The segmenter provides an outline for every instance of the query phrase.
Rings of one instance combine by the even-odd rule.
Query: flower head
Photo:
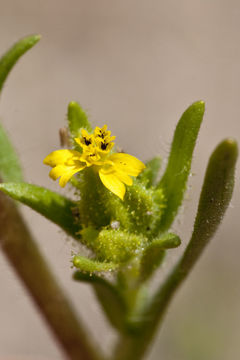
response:
[[[98,173],[103,185],[113,193],[123,200],[126,190],[125,185],[131,186],[133,181],[131,177],[132,176],[136,177],[146,166],[139,160],[133,156],[123,153],[110,153],[114,145],[113,141],[115,137],[111,136],[111,132],[107,130],[107,126],[105,124],[102,128],[96,127],[93,134],[89,134],[85,129],[82,129],[80,138],[75,138],[76,143],[82,148],[82,152],[74,150],[58,150],[51,153],[44,159],[44,164],[51,166],[52,168],[49,174],[50,177],[55,180],[60,177],[59,184],[63,188],[74,174],[84,169],[84,168],[92,166],[97,173]]]

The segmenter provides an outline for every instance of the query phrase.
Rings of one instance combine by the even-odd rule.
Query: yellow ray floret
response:
[[[87,167],[94,166],[94,168],[98,173],[103,185],[109,190],[123,200],[126,190],[125,185],[131,186],[133,182],[131,176],[136,177],[146,166],[139,160],[133,156],[123,153],[116,153],[110,154],[110,151],[114,145],[112,141],[116,138],[111,136],[111,132],[107,130],[107,126],[105,124],[102,128],[96,127],[93,134],[88,134],[87,130],[82,130],[80,138],[76,138],[75,141],[82,147],[82,153],[74,150],[58,150],[51,153],[44,159],[44,164],[51,166],[53,168],[48,175],[54,180],[60,177],[59,184],[63,188],[73,175]]]

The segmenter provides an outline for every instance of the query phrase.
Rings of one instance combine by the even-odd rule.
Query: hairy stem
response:
[[[94,352],[91,346],[87,340],[87,336],[83,330],[83,326],[79,321],[68,300],[59,286],[41,254],[36,244],[33,240],[22,218],[12,200],[8,199],[4,194],[0,193],[0,243],[2,250],[29,292],[32,298],[51,329],[68,358],[72,360],[94,360],[99,358]]]

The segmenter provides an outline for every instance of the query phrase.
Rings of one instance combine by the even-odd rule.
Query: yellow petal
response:
[[[63,150],[58,150],[51,153],[44,159],[43,163],[52,167],[56,166],[57,165],[63,164],[72,159],[75,159],[80,157],[82,155],[78,151],[66,149],[61,149]]]
[[[141,171],[145,168],[145,165],[139,160],[135,157],[131,155],[123,153],[115,153],[109,157],[109,161],[110,159],[114,164],[117,172],[117,168],[118,169],[122,172],[124,172],[129,175],[132,176],[138,176]]]
[[[65,187],[66,184],[74,174],[82,170],[85,166],[70,166],[62,165],[58,165],[52,169],[49,174],[49,176],[54,180],[58,180],[56,179],[60,177],[59,184],[61,187]]]
[[[74,139],[77,144],[81,146],[82,145],[81,140],[80,138],[74,138]]]
[[[119,170],[115,172],[115,174],[118,178],[120,181],[129,186],[131,186],[133,183],[133,181],[131,177],[125,173],[121,171],[119,171]]]
[[[84,129],[82,129],[81,132],[82,136],[84,137],[88,137],[91,135]]]
[[[103,172],[102,169],[99,171],[99,175],[102,182],[106,188],[123,200],[125,193],[126,190],[124,185],[114,172],[104,173],[104,170]]]

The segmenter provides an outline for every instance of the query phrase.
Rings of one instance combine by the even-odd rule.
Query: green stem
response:
[[[28,290],[38,308],[45,319],[68,358],[72,360],[94,360],[99,358],[88,341],[88,337],[83,329],[83,325],[79,321],[68,300],[59,286],[41,254],[36,244],[33,240],[16,207],[13,202],[0,192],[0,244],[4,253],[20,278]]]

